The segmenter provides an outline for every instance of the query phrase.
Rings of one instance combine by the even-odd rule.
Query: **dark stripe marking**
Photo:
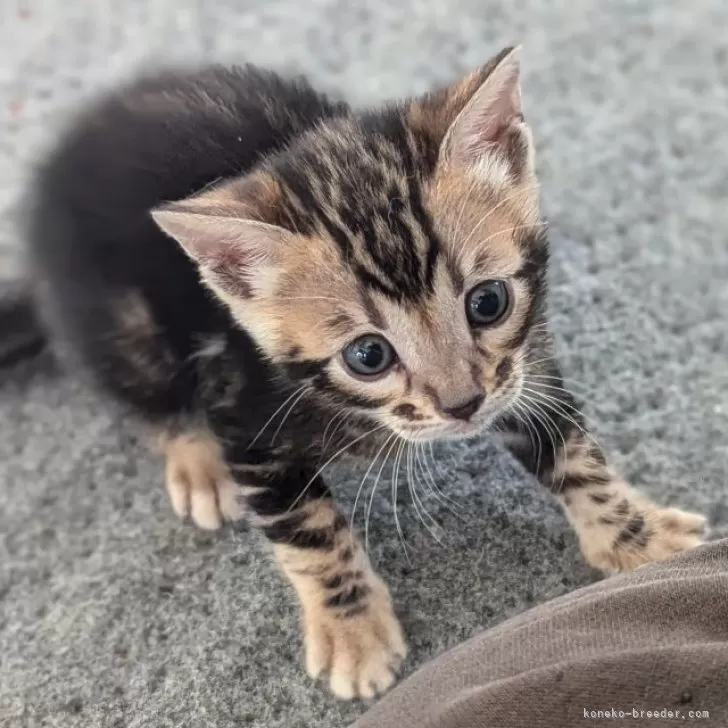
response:
[[[335,546],[335,533],[329,528],[291,529],[290,525],[283,521],[262,527],[264,535],[273,543],[286,545],[301,549],[330,550]]]
[[[497,387],[502,386],[505,381],[510,377],[513,371],[513,361],[511,357],[505,356],[496,368],[495,373],[496,381],[495,383]]]
[[[330,608],[355,605],[360,602],[371,592],[371,588],[363,583],[359,585],[355,585],[348,589],[346,589],[339,593],[327,598],[324,603],[327,608]]]
[[[326,589],[337,589],[345,583],[354,579],[361,579],[363,575],[363,571],[344,571],[329,579],[322,581],[322,586]]]
[[[594,503],[599,504],[604,504],[608,502],[613,496],[613,494],[607,493],[589,493],[589,497]]]
[[[616,542],[619,544],[627,543],[636,539],[643,532],[645,525],[645,519],[643,515],[637,514],[631,518],[616,538]]]
[[[378,309],[371,295],[367,289],[360,288],[359,292],[367,317],[372,325],[373,326],[383,331],[386,330],[386,323],[382,315]]]

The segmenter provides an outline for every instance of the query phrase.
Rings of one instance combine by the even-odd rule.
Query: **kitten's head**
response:
[[[483,428],[518,398],[535,323],[542,317],[547,249],[540,222],[531,136],[521,113],[518,50],[507,49],[485,66],[449,88],[375,112],[355,114],[326,121],[245,176],[152,213],[159,226],[178,241],[198,266],[203,281],[220,297],[269,358],[334,405],[358,411],[410,439],[464,436]]]

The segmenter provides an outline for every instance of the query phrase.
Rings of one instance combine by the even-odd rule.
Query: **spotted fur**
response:
[[[246,512],[270,542],[301,603],[309,673],[329,672],[331,688],[339,697],[368,696],[388,688],[406,648],[386,587],[374,573],[357,539],[335,505],[322,469],[345,451],[378,457],[392,442],[471,436],[491,427],[508,435],[515,453],[562,500],[590,562],[607,569],[627,568],[696,544],[700,518],[648,504],[611,471],[603,454],[588,440],[575,402],[563,388],[551,352],[546,315],[547,238],[540,215],[531,136],[520,105],[518,52],[510,48],[448,89],[362,112],[318,94],[307,83],[250,67],[164,74],[140,80],[97,101],[78,117],[42,169],[33,193],[29,238],[42,312],[54,335],[101,387],[159,432],[171,501],[177,513],[211,529]],[[375,335],[392,346],[391,366],[375,378],[357,375],[342,353],[359,337]],[[473,291],[493,280],[505,305],[487,325],[467,317]]]

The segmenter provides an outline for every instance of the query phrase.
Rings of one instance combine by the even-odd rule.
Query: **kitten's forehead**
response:
[[[435,266],[443,247],[423,198],[424,187],[431,173],[402,117],[392,114],[341,120],[302,139],[299,145],[288,153],[273,170],[281,184],[280,212],[283,224],[300,233],[327,242],[338,255],[340,263],[353,271],[364,286],[397,300],[418,301],[432,292]]]
[[[436,231],[445,245],[447,262],[455,279],[487,275],[493,278],[506,278],[515,274],[529,255],[534,238],[539,236],[542,226],[537,206],[533,204],[531,193],[536,185],[505,183],[496,178],[486,183],[480,178],[445,168],[438,171],[425,187],[426,207],[431,211]]]
[[[508,275],[517,269],[522,259],[521,247],[515,243],[540,218],[528,185],[516,183],[495,167],[476,176],[439,164],[423,138],[412,131],[402,110],[394,108],[385,113],[337,120],[302,138],[299,143],[279,159],[273,170],[280,183],[279,211],[283,225],[328,245],[339,263],[354,273],[362,286],[400,302],[421,302],[433,295],[436,267],[445,264],[458,288],[470,272],[491,270],[493,275]]]

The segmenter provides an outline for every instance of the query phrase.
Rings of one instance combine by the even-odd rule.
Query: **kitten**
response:
[[[42,311],[54,335],[107,393],[129,406],[155,431],[166,458],[166,483],[174,511],[208,529],[247,515],[260,526],[301,600],[307,670],[315,677],[327,670],[332,691],[341,698],[367,697],[389,688],[407,648],[388,593],[333,499],[321,470],[332,458],[324,446],[333,419],[337,419],[349,448],[377,457],[399,442],[469,437],[489,428],[501,432],[516,455],[560,499],[589,563],[607,571],[630,569],[700,544],[703,517],[650,503],[614,472],[592,440],[552,357],[546,317],[547,240],[540,220],[532,138],[521,111],[518,50],[508,49],[452,87],[373,111],[355,111],[316,92],[303,80],[289,80],[253,67],[161,74],[107,95],[79,118],[38,175],[29,237]]]

